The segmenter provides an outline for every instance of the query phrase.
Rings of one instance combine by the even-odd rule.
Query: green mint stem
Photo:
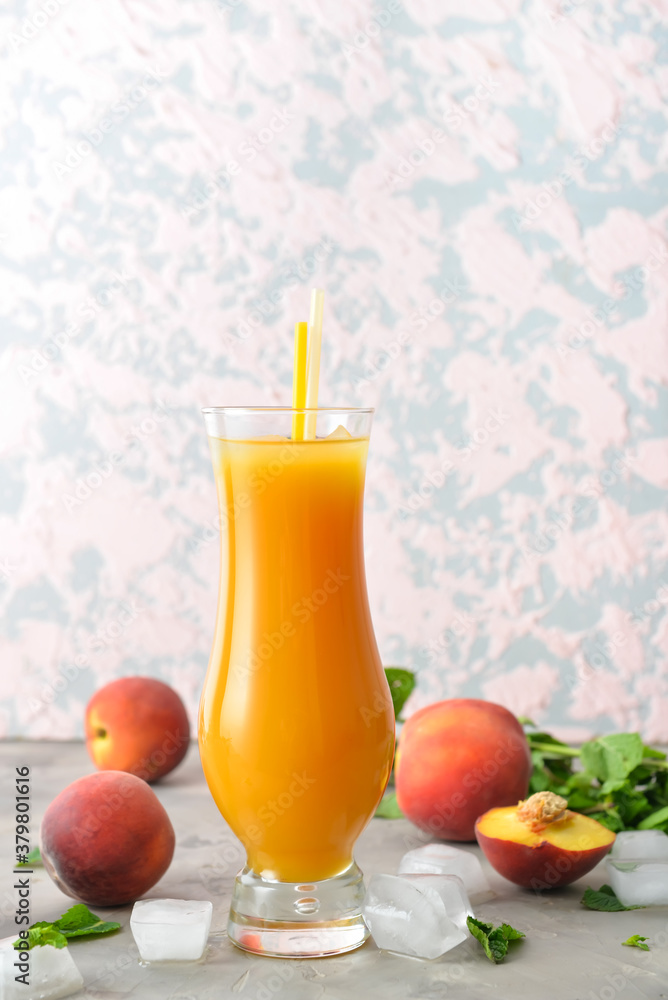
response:
[[[530,749],[567,757],[576,757],[580,756],[580,750],[572,747],[536,742],[529,740]]]
[[[539,742],[532,740],[529,734],[529,743],[530,749],[546,753],[547,755],[567,757],[580,757],[580,749],[564,745],[558,745]],[[668,760],[663,760],[655,758],[642,758],[640,765],[652,771],[668,771]]]

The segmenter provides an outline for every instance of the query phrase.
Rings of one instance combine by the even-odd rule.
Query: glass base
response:
[[[243,950],[262,955],[286,958],[310,958],[330,956],[354,950],[364,943],[369,934],[361,913],[365,890],[361,871],[354,862],[349,868],[333,878],[311,883],[292,883],[266,880],[246,866],[236,878],[228,924],[228,935],[232,942]]]

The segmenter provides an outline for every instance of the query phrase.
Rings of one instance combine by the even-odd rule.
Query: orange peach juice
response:
[[[249,867],[264,878],[304,883],[336,876],[351,864],[353,844],[375,811],[389,777],[394,749],[394,715],[373,632],[367,599],[362,544],[362,509],[368,439],[346,437],[299,441],[268,437],[251,440],[210,439],[220,507],[223,566],[214,642],[200,707],[200,748],[206,778],[217,806],[247,850]]]

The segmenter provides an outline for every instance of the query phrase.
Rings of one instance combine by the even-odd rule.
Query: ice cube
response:
[[[326,436],[326,440],[348,439],[352,439],[352,436],[344,426],[339,424],[336,429]]]
[[[668,861],[668,835],[658,830],[639,830],[635,831],[626,831],[618,833],[612,848],[610,857],[619,860],[663,860]]]
[[[142,960],[147,961],[194,961],[201,957],[207,942],[212,916],[212,903],[208,901],[191,901],[175,899],[151,899],[135,902],[131,916],[130,926]]]
[[[433,874],[405,874],[399,875],[379,874],[371,877],[363,906],[363,917],[378,948],[422,959],[436,959],[469,937],[465,918],[472,912],[463,883],[457,876]]]
[[[610,884],[620,901],[626,906],[668,905],[668,861],[626,861],[610,857],[607,861]]]
[[[0,941],[0,996],[5,1000],[57,1000],[71,995],[81,990],[83,986],[83,979],[72,957],[68,946],[58,949],[51,945],[32,947],[28,952],[20,953],[13,948],[13,943],[18,939],[15,935]],[[28,965],[27,976],[29,985],[16,981],[15,977],[23,975],[26,971],[20,964]],[[27,962],[22,964],[21,954],[29,956]]]
[[[446,844],[430,844],[408,852],[401,858],[398,869],[398,874],[413,873],[456,875],[463,881],[468,897],[473,902],[484,902],[494,896],[477,856],[473,854]]]

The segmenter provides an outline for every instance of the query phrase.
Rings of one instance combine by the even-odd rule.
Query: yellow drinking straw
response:
[[[295,328],[293,379],[293,393],[292,406],[293,410],[304,409],[306,405],[307,348],[307,337],[308,327],[306,322],[297,322]],[[304,440],[304,414],[294,413],[292,419],[292,440]]]
[[[321,351],[324,298],[324,290],[316,288],[312,290],[311,298],[309,324],[306,399],[306,408],[316,410],[318,406],[318,391]],[[306,418],[305,439],[314,439],[316,435],[317,413],[309,413]]]

